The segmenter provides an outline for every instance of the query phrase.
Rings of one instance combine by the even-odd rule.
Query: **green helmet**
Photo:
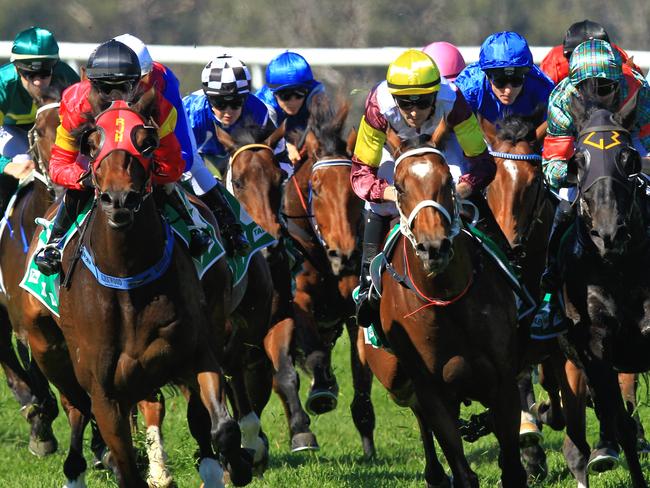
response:
[[[53,66],[59,59],[59,47],[53,34],[48,30],[38,27],[32,27],[19,33],[16,37],[13,44],[10,59],[18,68],[30,71],[36,71],[51,70]]]

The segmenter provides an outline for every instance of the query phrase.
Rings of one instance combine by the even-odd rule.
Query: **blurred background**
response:
[[[220,46],[211,56],[222,54],[229,47],[323,48],[342,47],[358,48],[391,46],[420,47],[434,41],[444,40],[460,46],[478,46],[491,33],[503,30],[514,30],[525,36],[531,46],[552,46],[561,43],[567,28],[574,22],[588,18],[604,25],[612,41],[626,50],[650,50],[650,38],[647,25],[650,18],[650,0],[572,0],[546,0],[542,2],[523,2],[519,0],[284,0],[276,2],[260,0],[66,0],[47,3],[42,0],[0,0],[2,40],[10,42],[19,31],[32,25],[38,25],[52,30],[59,42],[98,43],[127,32],[140,37],[146,44]],[[314,76],[326,84],[330,93],[340,93],[352,99],[353,109],[350,121],[356,123],[368,90],[385,75],[386,68],[393,59],[386,59],[385,67],[314,67]],[[181,92],[185,95],[199,88],[201,65],[209,62],[209,56],[200,65],[169,64],[181,81]],[[4,63],[8,58],[10,48],[0,54]]]

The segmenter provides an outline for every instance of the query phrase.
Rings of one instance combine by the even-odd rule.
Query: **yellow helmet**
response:
[[[440,87],[440,73],[436,64],[430,56],[420,50],[410,49],[403,53],[389,66],[386,78],[389,92],[394,95],[419,95],[430,94],[439,91]]]

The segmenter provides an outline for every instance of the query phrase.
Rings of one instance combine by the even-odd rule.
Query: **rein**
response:
[[[489,151],[489,154],[494,157],[518,161],[542,161],[542,156],[538,154],[514,154],[505,152]]]

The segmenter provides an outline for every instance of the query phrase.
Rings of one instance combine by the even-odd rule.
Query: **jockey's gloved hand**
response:
[[[93,189],[94,187],[92,180],[92,174],[90,170],[88,170],[80,177],[78,181],[82,186],[85,189]]]

